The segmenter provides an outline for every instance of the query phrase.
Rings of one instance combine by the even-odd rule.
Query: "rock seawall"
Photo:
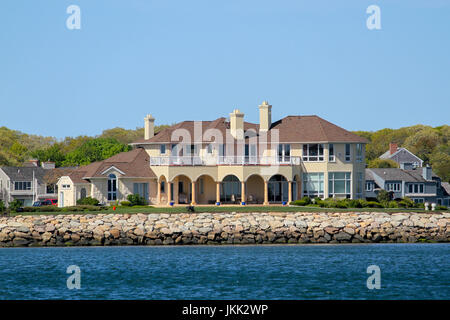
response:
[[[33,246],[78,246],[101,245],[166,245],[199,244],[272,244],[295,243],[360,243],[383,242],[418,242],[422,241],[441,242],[450,242],[450,213],[435,213],[431,214],[417,213],[355,213],[351,212],[335,213],[207,213],[175,214],[103,214],[0,217],[0,247]]]

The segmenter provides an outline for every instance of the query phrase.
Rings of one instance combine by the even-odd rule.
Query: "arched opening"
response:
[[[81,188],[80,193],[80,199],[82,199],[86,198],[87,194],[86,196],[86,190],[85,188]]]
[[[172,193],[171,191],[172,198],[171,200],[179,204],[187,204],[191,203],[192,199],[192,191],[191,186],[192,188],[191,180],[190,178],[184,175],[177,175],[172,181],[171,187],[172,189]]]
[[[111,173],[108,177],[108,201],[113,201],[117,200],[117,179],[116,175],[112,174]]]
[[[210,176],[208,175],[200,175],[196,180],[195,186],[196,186],[195,195],[196,193],[196,202],[199,204],[215,204],[216,200],[216,183],[214,179]]]
[[[264,201],[264,179],[260,176],[256,174],[254,174],[247,178],[246,183],[246,191],[247,197],[246,202],[249,204],[262,204]]]
[[[221,203],[240,203],[241,199],[241,183],[239,179],[235,176],[233,175],[228,175],[222,180],[220,194],[220,199]]]
[[[160,178],[159,176],[159,185],[158,183],[159,191],[159,196],[158,203],[161,204],[165,204],[168,202],[167,195],[168,197],[168,192],[167,188],[168,188],[167,180],[163,174]]]
[[[287,179],[283,176],[278,174],[273,176],[272,176],[268,182],[268,201],[271,202],[281,202],[285,201],[287,202],[289,198],[288,196],[289,188]]]

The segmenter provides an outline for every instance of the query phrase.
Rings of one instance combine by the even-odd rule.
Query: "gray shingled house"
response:
[[[421,167],[415,168],[410,164],[402,164],[400,168],[367,168],[365,176],[366,180],[366,198],[375,198],[379,190],[383,189],[392,193],[394,199],[407,197],[418,203],[422,203],[426,202],[449,206],[450,198],[449,190],[446,189],[440,178],[433,173],[431,167]]]
[[[380,159],[391,160],[395,161],[396,162],[400,165],[405,164],[410,164],[414,167],[422,167],[423,165],[423,160],[421,159],[405,148],[399,148],[397,144],[395,143],[390,143],[389,146],[389,150],[387,151],[379,157]]]
[[[57,198],[57,187],[56,183],[58,178],[62,175],[67,173],[67,169],[72,172],[73,168],[55,168],[54,163],[52,162],[43,162],[41,167],[39,166],[37,161],[30,161],[26,166],[20,167],[16,167],[10,166],[0,167],[0,198],[6,205],[15,200],[21,201],[24,206],[31,206],[34,201],[52,198]]]

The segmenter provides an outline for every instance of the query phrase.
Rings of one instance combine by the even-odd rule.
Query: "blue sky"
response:
[[[387,127],[396,128],[420,123],[435,126],[450,123],[450,1],[442,0],[337,1],[201,0],[179,1],[115,0],[1,0],[0,5],[0,125],[30,133],[59,137],[100,134],[102,130],[118,126],[128,128],[143,126],[143,117],[150,112],[156,119],[156,124],[168,124],[184,120],[209,120],[228,115],[235,107],[244,112],[246,121],[258,122],[258,105],[265,99],[273,105],[273,118],[277,119],[289,115],[318,115],[349,130],[376,130]],[[381,8],[381,30],[368,30],[366,26],[366,8],[373,3]],[[81,30],[66,29],[66,7],[76,3],[81,9]]]

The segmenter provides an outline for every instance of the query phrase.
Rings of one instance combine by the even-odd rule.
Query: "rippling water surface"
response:
[[[222,246],[136,247],[23,248],[0,248],[0,299],[450,299],[450,244],[371,244],[365,245]],[[78,265],[81,270],[81,290],[69,290],[65,284],[70,275],[65,272],[69,265]],[[381,270],[381,290],[369,290],[365,283],[370,275],[366,273],[368,265],[378,265]]]

